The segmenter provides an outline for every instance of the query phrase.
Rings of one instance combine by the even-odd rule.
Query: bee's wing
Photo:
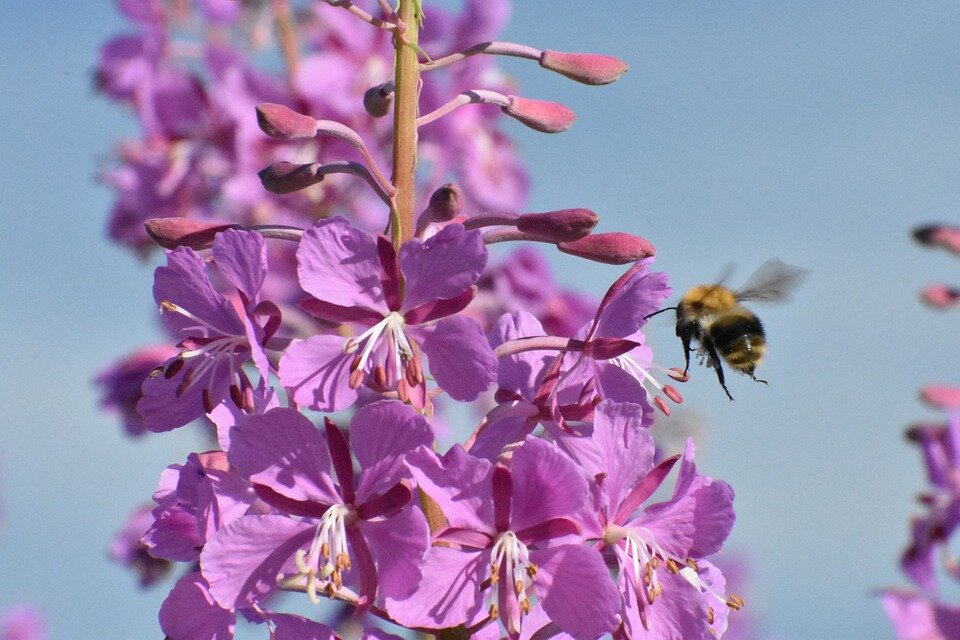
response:
[[[806,277],[808,270],[788,265],[775,258],[762,264],[735,293],[738,300],[751,300],[769,302],[778,302],[788,300],[791,293],[802,281]]]

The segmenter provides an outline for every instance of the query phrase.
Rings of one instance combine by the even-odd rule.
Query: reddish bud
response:
[[[592,234],[571,242],[562,242],[557,245],[561,252],[602,263],[618,265],[631,263],[641,259],[655,255],[655,249],[647,240],[625,232],[611,232],[607,233]]]
[[[317,130],[317,120],[312,117],[299,113],[285,106],[274,103],[261,103],[256,108],[258,123],[262,131],[271,137],[286,140],[310,138],[315,137]]]
[[[618,58],[601,54],[581,53],[569,53],[546,50],[540,56],[539,63],[541,67],[555,72],[581,83],[592,85],[603,85],[611,83],[619,79],[629,68],[627,64]]]
[[[920,392],[920,396],[923,401],[936,408],[948,410],[949,409],[960,409],[960,387],[943,385],[929,385],[922,388]]]
[[[388,114],[393,103],[394,96],[393,83],[389,82],[376,86],[372,87],[365,92],[363,99],[363,105],[368,114],[377,118],[383,117]]]
[[[960,301],[960,290],[943,284],[935,284],[924,289],[921,293],[921,299],[930,306],[937,308],[945,308],[957,305]]]
[[[586,356],[596,360],[607,360],[624,354],[639,346],[639,343],[627,339],[607,337],[601,337],[586,342],[583,347],[583,352]]]
[[[231,223],[206,223],[185,218],[174,217],[170,218],[156,218],[146,221],[145,226],[147,233],[157,244],[166,249],[174,249],[181,246],[185,246],[195,250],[206,249],[210,247],[216,234],[222,231],[240,228],[240,225]]]
[[[576,240],[589,234],[598,222],[598,217],[592,210],[581,208],[575,208],[539,213],[524,214],[519,217],[517,227],[519,231],[539,236],[555,242],[566,242]]]
[[[433,221],[447,221],[452,219],[460,213],[462,209],[463,199],[462,192],[456,184],[448,183],[443,185],[439,188],[431,195],[428,206],[428,210]]]
[[[522,98],[510,95],[508,104],[500,109],[505,113],[531,128],[544,133],[558,133],[569,129],[576,117],[574,113],[564,105],[554,102]]]
[[[321,181],[323,177],[316,174],[317,164],[295,164],[283,161],[271,165],[260,171],[258,175],[265,189],[275,194],[285,194],[304,189]]]

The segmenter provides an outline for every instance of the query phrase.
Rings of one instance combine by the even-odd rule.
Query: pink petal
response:
[[[490,477],[492,466],[490,462],[468,455],[459,444],[454,446],[441,459],[426,446],[407,456],[407,462],[419,488],[436,502],[443,512],[450,526],[489,532],[493,530],[492,524],[493,514],[489,498],[491,491]]]
[[[586,478],[574,462],[554,445],[538,438],[528,437],[524,444],[514,452],[511,466],[514,490],[512,509],[511,529],[517,531],[554,518],[568,517],[584,508],[588,501],[589,491]]]
[[[354,227],[341,215],[317,223],[304,233],[297,254],[299,279],[303,289],[318,299],[345,307],[358,307],[378,311],[385,315],[389,312],[384,301],[380,275],[381,267],[375,238],[363,231]]]
[[[336,640],[336,636],[330,628],[320,623],[293,614],[271,614],[268,619],[276,625],[276,631],[271,636],[271,640]]]
[[[422,348],[429,361],[429,369],[440,387],[457,401],[473,401],[496,380],[497,361],[478,323],[474,319],[463,316],[454,316],[443,319],[430,327],[418,327],[417,332],[422,338]]]
[[[369,467],[385,458],[401,457],[422,445],[431,445],[433,441],[433,433],[427,420],[408,406],[398,401],[384,400],[366,405],[359,409],[352,420],[349,433],[351,448],[362,469]]]
[[[620,606],[619,593],[599,552],[589,547],[573,544],[554,547],[531,552],[531,558],[539,567],[533,583],[544,611],[564,632],[579,638],[595,638],[614,629],[617,624],[617,616]]]
[[[412,240],[402,246],[399,253],[400,266],[405,278],[406,288],[402,308],[407,311],[429,302],[454,298],[476,283],[486,264],[487,252],[479,231],[465,231],[460,224],[451,224],[426,241]]]
[[[220,607],[210,595],[209,588],[199,572],[187,574],[178,581],[162,605],[159,614],[159,623],[164,634],[171,640],[231,640],[234,634],[235,616],[231,610]]]
[[[329,505],[342,502],[330,475],[331,464],[329,452],[323,436],[310,420],[294,409],[275,408],[262,415],[252,416],[232,430],[229,461],[254,483],[265,486],[281,495],[294,500],[318,502]]]
[[[267,261],[265,241],[259,233],[251,231],[228,230],[217,234],[212,247],[214,262],[219,270],[229,282],[246,296],[246,302],[255,304],[267,273]]]
[[[282,385],[292,391],[294,400],[299,404],[320,411],[334,411],[348,407],[357,400],[357,390],[349,387],[349,374],[354,355],[343,353],[344,338],[332,335],[320,335],[295,343],[289,347],[280,361],[278,375]]]
[[[283,516],[264,515],[260,516],[246,516],[221,529],[206,545],[200,556],[200,564],[203,577],[208,581],[210,593],[221,606],[232,609],[241,608],[257,602],[277,588],[277,575],[284,571],[289,572],[295,569],[292,559],[296,551],[307,546],[316,532],[316,525],[309,522],[297,522]]]

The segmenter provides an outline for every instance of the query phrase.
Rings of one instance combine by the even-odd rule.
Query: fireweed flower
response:
[[[470,302],[474,293],[473,287],[486,263],[487,253],[478,231],[465,231],[461,225],[450,225],[426,241],[414,239],[404,244],[398,254],[387,239],[373,237],[339,216],[319,222],[304,233],[298,253],[300,284],[313,298],[300,303],[305,310],[328,322],[357,324],[363,331],[349,339],[336,335],[316,335],[291,346],[280,361],[279,378],[297,403],[322,411],[339,410],[353,403],[362,384],[379,391],[396,391],[403,401],[411,400],[420,407],[429,405],[420,351],[427,356],[433,378],[455,400],[473,400],[495,380],[496,359],[477,321],[456,314]]]
[[[888,589],[880,593],[881,599],[884,609],[894,628],[897,640],[952,640],[960,637],[960,608],[936,603],[921,595],[907,591]]]
[[[153,557],[176,561],[195,562],[206,540],[222,527],[244,515],[257,500],[256,494],[248,481],[229,468],[226,452],[213,451],[205,453],[189,455],[185,464],[171,465],[163,472],[158,488],[154,494],[153,522],[142,538]]]
[[[743,606],[739,597],[724,595],[724,579],[718,570],[701,559],[718,551],[731,530],[734,520],[733,491],[726,483],[699,475],[693,462],[693,443],[689,440],[683,456],[673,495],[669,500],[644,506],[666,477],[678,457],[654,464],[655,446],[647,428],[643,427],[642,410],[637,404],[604,402],[595,411],[592,441],[599,458],[581,460],[587,472],[596,476],[599,489],[598,512],[601,538],[606,554],[614,556],[618,569],[618,583],[622,599],[622,632],[633,638],[675,638],[711,640],[725,630],[727,609]]]
[[[213,262],[220,274],[235,289],[238,302],[233,302],[217,291],[208,277],[203,258],[191,249],[183,247],[167,252],[168,265],[155,269],[154,297],[162,312],[162,318],[169,330],[181,338],[181,353],[167,361],[143,383],[143,396],[137,406],[147,428],[153,431],[166,431],[186,424],[212,410],[227,397],[238,406],[250,406],[252,385],[242,367],[251,359],[265,382],[271,368],[263,346],[280,325],[280,311],[273,303],[260,300],[259,293],[267,272],[265,241],[255,232],[229,230],[217,234],[212,247]]]
[[[291,409],[273,409],[262,415],[252,415],[231,430],[230,463],[249,478],[259,496],[275,510],[269,515],[247,515],[219,530],[207,543],[200,556],[201,569],[217,602],[225,608],[241,608],[257,602],[277,588],[304,591],[316,602],[318,595],[333,595],[344,590],[344,582],[357,586],[355,597],[360,606],[371,606],[377,595],[405,597],[415,588],[419,578],[418,563],[428,545],[428,528],[422,513],[411,503],[412,489],[403,457],[417,447],[430,445],[434,437],[425,419],[398,401],[379,401],[358,410],[350,426],[350,442],[330,420],[322,433],[306,417]],[[351,450],[360,466],[359,476],[354,475]]]
[[[37,610],[28,606],[20,605],[11,608],[0,614],[0,640],[44,640],[47,636],[44,618]]]
[[[499,618],[511,638],[519,637],[524,615],[538,603],[560,629],[576,637],[593,638],[614,628],[619,598],[600,553],[582,543],[583,518],[590,517],[588,481],[572,460],[550,443],[530,437],[512,455],[509,467],[470,456],[458,444],[441,458],[424,448],[407,457],[420,489],[436,502],[450,525],[435,535],[435,542],[443,545],[429,548],[422,565],[423,579],[417,591],[404,601],[388,600],[388,613],[402,625],[434,629],[477,624],[488,618]]]
[[[210,594],[209,587],[202,575],[198,572],[192,572],[183,576],[176,584],[160,608],[159,621],[161,629],[169,640],[229,640],[233,638],[236,618],[235,612],[221,607],[216,603]]]
[[[152,505],[144,505],[133,510],[121,528],[114,536],[108,549],[108,553],[111,559],[130,569],[138,576],[140,587],[147,587],[154,584],[166,575],[170,569],[171,565],[170,561],[153,557],[149,552],[148,547],[142,540],[143,536],[153,524]]]
[[[136,408],[137,404],[142,396],[142,386],[144,381],[152,371],[178,352],[175,348],[165,345],[143,347],[122,358],[100,373],[94,381],[102,390],[101,408],[118,413],[127,434],[131,436],[140,436],[147,431],[141,417]]]

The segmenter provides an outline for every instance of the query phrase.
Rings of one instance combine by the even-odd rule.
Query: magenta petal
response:
[[[489,552],[467,552],[441,547],[431,547],[427,553],[422,564],[422,582],[414,594],[403,600],[387,599],[386,608],[391,617],[403,626],[436,629],[455,627],[461,624],[473,624],[486,617],[480,585],[489,575]]]
[[[609,506],[616,507],[612,521],[618,524],[626,523],[639,507],[656,492],[672,469],[679,457],[678,455],[663,460],[655,467],[624,496],[617,507],[617,502],[611,501]]]
[[[293,557],[296,551],[310,543],[316,531],[316,525],[309,522],[297,522],[283,516],[263,515],[243,517],[220,530],[206,545],[200,556],[200,564],[203,575],[210,585],[210,592],[221,606],[234,609],[245,607],[258,601],[276,589],[278,573],[294,570]]]
[[[365,405],[356,412],[349,429],[351,449],[362,469],[369,467],[388,457],[400,457],[423,445],[431,445],[433,441],[433,433],[427,420],[409,406],[398,401],[384,400]]]
[[[592,368],[595,378],[597,389],[602,398],[621,403],[632,403],[641,405],[647,417],[645,426],[652,424],[653,411],[648,401],[647,392],[639,380],[624,370],[610,362],[587,360],[586,365]]]
[[[529,351],[505,357],[499,359],[497,381],[500,388],[514,391],[530,401],[534,398],[541,373],[556,353],[547,351]],[[542,336],[546,335],[540,321],[525,310],[517,310],[512,313],[502,315],[490,331],[490,343],[494,348],[510,340],[526,337]]]
[[[476,288],[469,288],[454,298],[442,300],[435,300],[421,305],[408,311],[404,315],[405,322],[413,325],[422,324],[458,313],[467,307],[473,299],[476,292]]]
[[[289,347],[280,361],[278,375],[282,385],[292,391],[294,400],[299,404],[320,411],[334,411],[348,407],[356,401],[357,391],[349,387],[349,373],[354,356],[343,352],[344,338],[332,335],[320,335],[295,343]]]
[[[420,563],[428,549],[430,533],[426,520],[421,511],[414,506],[410,506],[389,519],[374,521],[361,521],[358,526],[376,563],[380,594],[391,599],[402,599],[412,594],[419,585],[421,577]]]
[[[257,299],[267,273],[267,259],[265,241],[259,233],[251,231],[228,230],[217,234],[213,242],[212,249],[214,261],[220,271],[233,286],[245,295],[247,304],[254,303]]]
[[[511,527],[515,532],[554,518],[568,517],[579,512],[587,504],[589,493],[588,484],[584,475],[574,462],[554,445],[538,438],[528,437],[524,444],[514,452],[511,469],[514,489],[512,509]]]
[[[599,317],[593,336],[629,338],[644,324],[648,315],[660,309],[663,302],[670,294],[671,290],[667,284],[667,276],[663,273],[646,271],[646,268],[637,270],[609,300]],[[640,264],[647,265],[653,261],[647,260]]]
[[[634,584],[629,578],[629,572],[625,571],[620,580],[620,589],[623,594],[624,610],[624,625],[629,631],[631,637],[640,640],[661,640],[665,638],[674,638],[686,640],[714,640],[707,620],[706,609],[708,605],[701,593],[680,576],[660,569],[657,574],[658,579],[663,591],[657,598],[653,605],[648,605],[644,594],[638,593]],[[646,625],[642,622],[645,617]]]
[[[455,400],[464,401],[473,401],[496,380],[497,360],[480,326],[475,320],[461,315],[443,319],[431,326],[420,327],[416,330],[422,338],[422,348],[428,359],[430,371],[439,386]]]
[[[380,321],[383,317],[380,312],[358,307],[347,307],[336,305],[314,298],[308,298],[298,302],[297,306],[309,314],[326,321],[338,324],[349,322],[360,322],[374,324]]]
[[[341,215],[317,223],[303,234],[297,254],[299,279],[303,289],[318,299],[344,307],[359,307],[388,313],[380,279],[380,262],[375,238],[363,231],[354,227]]]
[[[599,552],[589,547],[573,544],[554,547],[531,552],[531,558],[539,568],[533,584],[545,612],[563,631],[577,638],[595,638],[614,629],[620,607],[619,593]]]
[[[537,425],[537,419],[523,415],[508,415],[502,419],[487,425],[477,438],[469,450],[471,455],[493,461],[497,459],[505,447],[511,444],[522,441]]]
[[[450,526],[483,531],[492,531],[493,511],[489,499],[491,493],[490,474],[493,466],[490,462],[468,455],[458,443],[440,459],[428,447],[422,447],[407,457],[407,463],[420,489],[434,500],[442,510]]]
[[[232,611],[220,607],[211,596],[207,585],[199,572],[187,573],[178,581],[160,608],[159,621],[161,629],[170,640],[229,640],[233,638],[235,625],[235,615]]]
[[[401,248],[399,254],[400,266],[405,278],[406,286],[402,309],[409,310],[429,302],[454,298],[476,283],[486,264],[487,252],[479,231],[466,231],[459,223],[447,226],[434,236],[425,241],[416,239],[406,242]]]
[[[192,562],[196,560],[204,541],[199,530],[196,516],[186,511],[178,505],[172,505],[164,509],[155,509],[153,513],[154,522],[144,535],[142,541],[147,547],[151,556],[155,558],[183,562]]]
[[[330,475],[331,461],[323,435],[307,418],[294,409],[275,408],[262,415],[252,416],[232,430],[229,461],[255,484],[264,485],[279,494],[294,500],[320,502],[328,505],[342,502]]]
[[[164,432],[187,424],[205,415],[204,393],[206,389],[210,405],[217,406],[227,397],[229,382],[229,363],[227,359],[221,358],[199,377],[194,379],[183,389],[185,376],[194,371],[197,365],[209,363],[205,356],[198,356],[179,370],[174,376],[168,379],[162,374],[147,378],[143,383],[141,397],[137,404],[137,409],[147,429],[154,432]],[[164,366],[169,366],[175,359],[171,359]]]
[[[155,301],[159,305],[166,301],[182,307],[223,335],[242,335],[244,331],[233,305],[210,285],[203,259],[192,249],[182,247],[167,253],[168,266],[162,266],[155,269],[153,293]],[[211,335],[210,331],[198,322],[180,313],[165,311],[162,316],[164,323],[174,331],[191,330],[190,335]]]
[[[330,628],[320,623],[293,614],[270,614],[268,619],[276,625],[276,631],[271,636],[271,640],[336,640],[336,636]]]
[[[652,466],[655,450],[655,446],[648,429],[644,428],[644,406],[632,403],[620,403],[606,400],[596,407],[592,440],[600,454],[600,466],[596,468],[585,466],[587,473],[592,476],[601,473],[605,473],[602,488],[611,515],[626,496],[644,477]]]

